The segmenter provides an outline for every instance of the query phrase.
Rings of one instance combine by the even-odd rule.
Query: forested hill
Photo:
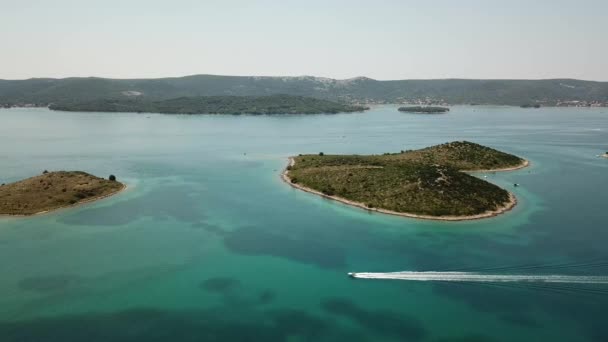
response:
[[[103,99],[80,102],[68,102],[50,105],[50,109],[62,111],[95,112],[138,112],[176,114],[303,114],[338,113],[361,111],[368,109],[367,107],[340,103],[307,97],[284,95],[271,95],[269,96],[209,96],[187,97],[155,101],[137,98],[119,99]]]
[[[461,79],[380,81],[364,77],[342,80],[306,76],[296,77],[263,77],[196,75],[176,78],[142,79],[71,78],[59,79],[42,78],[23,80],[0,80],[0,105],[17,105],[26,104],[47,105],[53,103],[78,102],[106,99],[119,99],[139,97],[151,100],[161,100],[183,97],[210,96],[258,96],[284,94],[311,97],[347,103],[401,103],[424,104],[483,104],[510,105],[539,104],[548,106],[563,105],[608,105],[608,82],[598,82],[567,79],[535,80],[469,80]]]

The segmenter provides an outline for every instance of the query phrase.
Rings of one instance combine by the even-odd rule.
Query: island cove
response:
[[[45,171],[42,175],[36,176],[13,183],[0,185],[0,216],[25,216],[41,214],[60,209],[74,206],[106,198],[126,189],[126,185],[116,181],[116,177],[112,175],[107,179],[100,178],[81,171],[65,171],[49,172]]]
[[[529,166],[528,161],[519,157],[467,141],[447,143],[418,150],[367,156],[357,155],[300,155],[292,158],[282,175],[283,180],[295,188],[364,209],[389,214],[424,219],[452,221],[479,219],[495,216],[511,209],[518,203],[513,194],[491,183],[468,174],[468,172],[510,171]]]

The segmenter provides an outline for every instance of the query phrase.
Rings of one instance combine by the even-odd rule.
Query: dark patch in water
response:
[[[587,335],[596,341],[608,341],[608,327],[605,323],[605,308],[608,303],[608,295],[585,292],[585,286],[574,286],[547,284],[477,284],[437,283],[432,286],[435,293],[449,298],[466,302],[478,311],[495,314],[505,322],[520,326],[540,326],[540,324],[528,318],[528,313],[537,310],[542,310],[553,316],[560,316],[568,320],[578,321]],[[587,291],[593,290],[587,287]]]
[[[345,265],[345,257],[342,249],[334,245],[327,245],[317,239],[303,238],[294,238],[271,232],[261,228],[253,227],[243,227],[229,233],[224,239],[225,246],[233,252],[246,255],[268,255],[285,258],[293,261],[316,265],[323,268],[343,268]]]
[[[221,293],[225,293],[230,292],[234,290],[240,286],[240,281],[234,278],[224,277],[217,277],[215,278],[211,278],[204,281],[200,284],[200,287],[205,290],[210,292]]]
[[[315,341],[325,334],[326,334],[330,327],[326,321],[307,313],[308,312],[292,309],[283,309],[285,310],[274,311],[269,314],[281,331],[288,331],[295,335],[298,335],[304,337],[308,340]]]
[[[492,342],[496,340],[487,336],[475,334],[470,334],[472,335],[467,335],[452,337],[451,337],[440,338],[434,341],[438,342]]]
[[[147,193],[140,197],[114,203],[110,206],[95,208],[84,210],[76,214],[64,217],[60,219],[63,223],[75,225],[93,225],[104,226],[125,225],[143,217],[152,217],[156,220],[165,220],[171,217],[177,220],[185,222],[198,223],[202,222],[206,217],[198,206],[196,201],[191,193],[192,189],[185,186],[178,186],[172,187],[168,186]]]
[[[205,223],[201,222],[199,222],[191,224],[192,229],[193,228],[200,229],[202,229],[200,228],[205,229],[206,227]]]
[[[340,329],[329,320],[312,315],[304,311],[286,309],[273,311],[247,320],[227,320],[223,311],[164,311],[152,309],[135,309],[113,313],[73,315],[6,322],[0,322],[0,334],[3,342],[35,342],[46,341],[69,342],[76,341],[99,342],[116,341],[131,342],[140,341],[153,342],[170,341],[174,342],[217,341],[307,341],[330,340],[343,341],[356,336],[346,330]],[[363,340],[360,336],[355,340]]]
[[[535,328],[539,327],[539,323],[535,320],[527,315],[505,314],[500,316],[501,319],[506,322],[513,324],[519,325],[523,327],[530,328]]]
[[[41,292],[52,292],[65,290],[78,281],[78,277],[70,275],[56,275],[52,276],[41,276],[24,278],[19,281],[18,285],[21,290]]]
[[[276,293],[270,290],[265,290],[261,292],[258,297],[260,303],[263,304],[267,304],[271,302],[275,299],[276,295]]]
[[[360,325],[384,335],[409,341],[414,340],[418,340],[426,336],[426,331],[421,322],[412,317],[386,310],[369,311],[361,308],[349,299],[341,298],[332,298],[323,301],[321,305],[324,310],[335,315],[347,317],[356,322]]]
[[[202,229],[210,233],[211,233],[215,234],[219,236],[223,236],[227,234],[226,233],[222,227],[212,224],[208,224],[204,222],[196,222],[198,223],[194,223],[190,226],[197,229]]]
[[[529,298],[516,292],[522,291],[516,288],[511,288],[482,284],[470,283],[434,283],[433,291],[437,294],[466,301],[477,310],[484,312],[524,314],[530,309],[533,304],[528,300]]]

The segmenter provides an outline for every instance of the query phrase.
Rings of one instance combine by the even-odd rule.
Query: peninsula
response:
[[[326,155],[322,153],[315,155],[301,155],[290,158],[290,162],[282,176],[286,182],[296,188],[344,203],[366,209],[389,214],[425,219],[448,220],[468,220],[494,216],[509,210],[515,206],[517,200],[511,193],[493,184],[468,174],[467,172],[498,171],[514,170],[528,165],[527,161],[519,157],[470,142],[463,141],[443,144],[419,150],[380,155]]]
[[[402,107],[398,108],[399,111],[404,112],[412,113],[425,114],[439,114],[448,112],[450,109],[446,107],[426,106],[412,106],[408,107]]]
[[[101,199],[115,194],[124,189],[125,185],[115,180],[115,176],[110,176],[110,180],[103,179],[81,171],[65,171],[49,172],[45,171],[42,175],[37,176],[13,183],[0,185],[0,215],[17,215],[21,216],[39,214],[66,207]]]
[[[50,110],[86,112],[138,112],[172,114],[251,114],[255,115],[270,114],[326,114],[363,111],[369,109],[368,107],[339,103],[332,101],[300,96],[282,95],[273,95],[269,96],[207,96],[185,97],[163,100],[150,100],[138,97],[117,99],[113,98],[79,102],[68,101],[49,105]]]

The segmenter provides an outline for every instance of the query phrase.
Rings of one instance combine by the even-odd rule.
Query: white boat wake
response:
[[[608,284],[608,276],[585,276],[563,275],[522,275],[500,274],[482,274],[471,272],[442,272],[428,271],[424,272],[408,271],[400,272],[378,273],[364,272],[352,272],[347,274],[352,278],[367,279],[384,279],[418,281],[466,282],[493,282],[497,283],[512,282],[560,283],[583,284]]]

